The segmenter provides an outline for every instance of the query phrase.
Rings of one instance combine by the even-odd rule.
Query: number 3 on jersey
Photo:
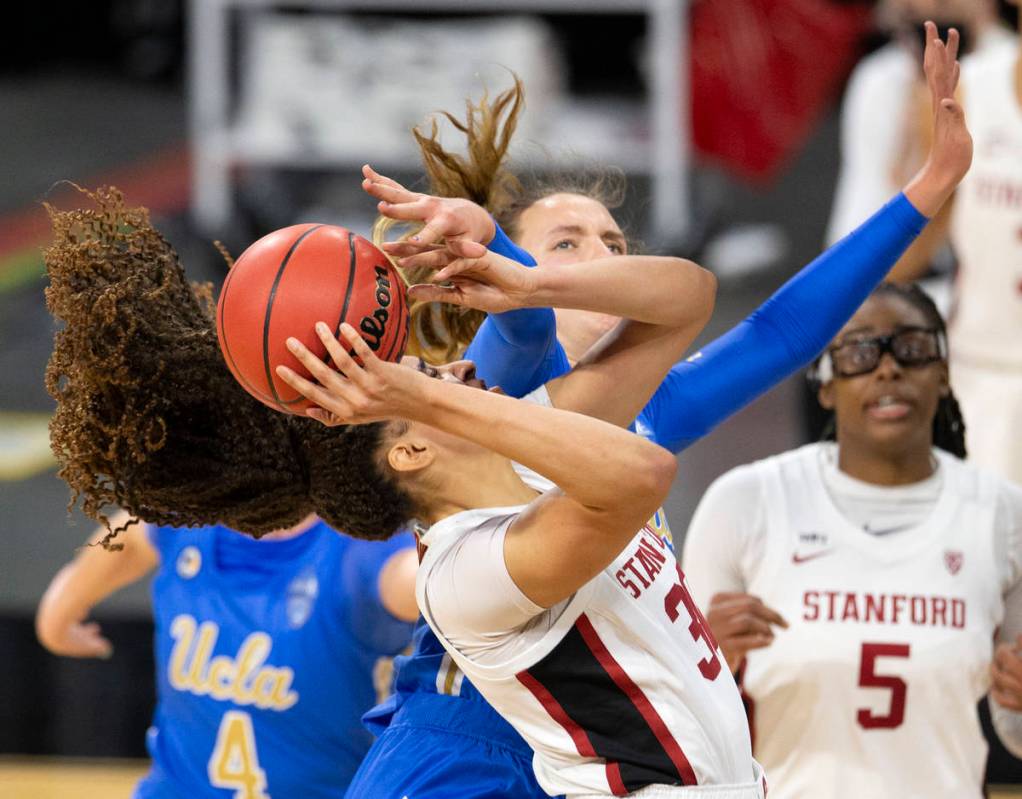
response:
[[[721,671],[721,664],[717,654],[718,645],[705,618],[692,599],[686,587],[684,574],[678,564],[678,582],[672,585],[664,600],[665,610],[669,619],[674,623],[679,617],[679,605],[684,604],[691,619],[688,629],[694,641],[704,640],[709,651],[709,657],[701,660],[698,665],[701,674],[709,681],[715,680]]]
[[[208,775],[212,785],[221,788],[235,789],[234,799],[271,799],[265,792],[266,784],[265,772],[259,766],[254,734],[250,715],[245,712],[232,710],[225,713],[221,722],[213,752],[208,763]]]

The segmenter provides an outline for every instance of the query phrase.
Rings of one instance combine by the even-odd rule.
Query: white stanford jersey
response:
[[[748,796],[759,796],[747,724],[737,687],[700,612],[691,599],[676,561],[662,510],[642,529],[612,564],[565,602],[543,612],[511,584],[503,563],[503,535],[524,506],[465,511],[436,523],[422,539],[428,547],[418,573],[417,592],[420,609],[441,642],[484,697],[531,744],[538,781],[551,795],[624,795],[648,785],[748,785]],[[528,623],[507,631],[466,630],[457,610],[473,604],[472,590],[465,590],[465,570],[483,566],[461,546],[468,539],[484,542],[503,572],[487,587],[530,616]],[[450,640],[482,640],[493,646],[487,656],[467,654]],[[520,466],[518,471],[533,488],[544,491],[552,484]]]
[[[962,70],[962,87],[967,118],[974,141],[974,156],[971,168],[957,191],[953,208],[952,239],[960,264],[956,282],[956,301],[949,328],[953,360],[960,357],[976,365],[1022,367],[1022,110],[1015,92],[1015,66],[1018,55],[1018,46],[995,48],[969,58]]]
[[[778,629],[770,646],[749,652],[739,680],[750,709],[754,754],[770,776],[770,799],[979,799],[988,750],[977,717],[977,703],[986,693],[995,632],[1004,615],[1003,593],[1018,579],[1017,564],[1009,566],[1002,528],[995,531],[995,513],[1007,483],[935,449],[944,483],[934,509],[922,524],[888,535],[866,533],[844,517],[831,500],[821,475],[827,444],[814,444],[731,471],[710,488],[690,527],[685,560],[699,602],[718,590],[742,590],[757,596],[788,620],[789,630]],[[732,512],[749,518],[746,545],[727,562],[721,546],[735,551],[738,538],[720,522]]]

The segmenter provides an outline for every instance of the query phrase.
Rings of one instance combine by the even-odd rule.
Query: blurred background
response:
[[[51,657],[35,641],[32,616],[43,589],[94,527],[77,510],[67,511],[68,489],[56,477],[45,428],[52,405],[41,380],[55,329],[44,305],[41,252],[49,233],[42,201],[68,201],[67,180],[86,186],[117,185],[131,204],[147,205],[195,280],[222,281],[226,266],[211,241],[220,239],[234,255],[264,232],[298,222],[328,222],[369,233],[374,207],[358,188],[362,162],[412,184],[421,177],[409,129],[441,108],[461,113],[465,98],[507,88],[511,68],[526,82],[527,108],[514,153],[521,167],[539,172],[592,161],[621,166],[631,177],[624,223],[649,249],[693,257],[716,272],[722,288],[708,338],[725,331],[822,249],[829,234],[841,160],[841,102],[854,67],[897,37],[897,4],[846,0],[315,0],[277,3],[252,0],[91,0],[87,3],[10,3],[5,10],[0,79],[0,501],[0,797],[13,787],[1,764],[32,755],[108,758],[144,758],[144,734],[153,706],[152,626],[145,583],[124,591],[100,607],[97,617],[116,648],[111,661],[87,662]],[[683,455],[668,511],[679,540],[703,489],[727,468],[804,443],[818,432],[800,376],[771,392]],[[993,743],[990,780],[1022,782],[1022,766]],[[1017,31],[1011,6],[988,0],[995,18]],[[953,264],[945,257],[933,266],[937,284]]]

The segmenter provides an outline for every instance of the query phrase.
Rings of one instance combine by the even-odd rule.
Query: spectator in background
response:
[[[1022,48],[1016,38],[1011,46],[976,55],[963,67],[960,92],[976,139],[975,159],[971,171],[958,189],[951,214],[951,241],[960,265],[954,288],[954,308],[949,325],[952,360],[952,384],[961,401],[970,436],[970,460],[997,471],[1015,482],[1022,483],[1022,447],[1018,446],[1022,423]]]

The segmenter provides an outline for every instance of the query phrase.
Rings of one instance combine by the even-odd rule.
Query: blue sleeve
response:
[[[637,420],[637,430],[672,451],[679,452],[789,375],[809,363],[822,351],[888,272],[928,222],[901,193],[867,221],[804,268],[741,323],[691,357],[675,365]]]
[[[478,376],[492,386],[499,386],[508,394],[519,398],[570,369],[566,356],[556,336],[556,323],[553,311],[547,308],[530,308],[489,315],[481,326],[465,354],[466,358],[475,362]],[[488,246],[490,250],[528,266],[535,266],[535,261],[529,253],[512,242],[497,224],[495,236]]]
[[[379,574],[389,558],[401,550],[415,546],[414,538],[411,533],[401,533],[384,542],[378,541],[352,540],[344,554],[339,577],[345,604],[346,620],[356,640],[372,652],[388,656],[397,654],[407,646],[411,639],[413,624],[396,619],[383,605],[379,593]]]

